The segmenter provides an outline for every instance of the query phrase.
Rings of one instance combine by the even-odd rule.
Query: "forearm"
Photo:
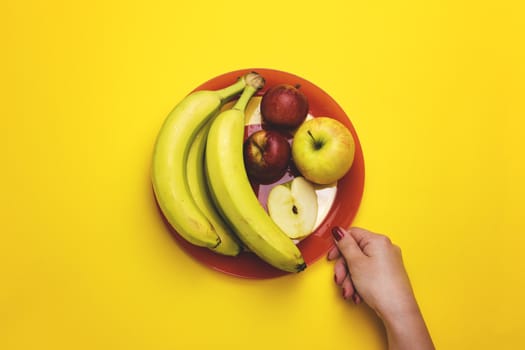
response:
[[[419,309],[416,304],[415,307],[409,312],[400,315],[388,317],[384,319],[387,334],[389,350],[434,350],[435,348],[433,344],[429,332]]]

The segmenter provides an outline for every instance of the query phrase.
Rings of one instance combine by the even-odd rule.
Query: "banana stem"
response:
[[[243,92],[240,97],[232,108],[237,110],[244,111],[250,99],[255,93],[258,90],[264,86],[265,82],[264,78],[257,73],[253,72],[247,74],[244,78],[246,82],[246,86]]]
[[[246,80],[245,75],[237,80],[237,82],[222,89],[216,91],[222,101],[226,101],[236,95],[244,89],[246,85]]]

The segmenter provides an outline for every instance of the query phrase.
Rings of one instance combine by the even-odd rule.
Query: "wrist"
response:
[[[397,298],[395,303],[393,303],[378,309],[377,311],[378,315],[383,321],[386,326],[394,325],[398,325],[409,321],[415,318],[421,317],[421,313],[416,301],[414,297],[411,295],[404,298]]]
[[[421,312],[416,302],[411,307],[406,309],[402,312],[388,314],[382,318],[385,326],[389,345],[389,349],[407,349],[430,350],[435,350],[432,341]]]

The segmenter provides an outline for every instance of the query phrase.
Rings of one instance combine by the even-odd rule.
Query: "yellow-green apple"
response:
[[[305,119],[308,113],[309,107],[308,100],[305,94],[299,90],[299,86],[294,86],[287,84],[279,84],[272,87],[264,93],[261,102],[260,108],[263,122],[286,129],[293,129],[300,125]]]
[[[251,134],[245,142],[243,148],[245,166],[248,176],[252,179],[262,184],[267,184],[272,183],[280,179],[285,173],[289,164],[291,156],[291,148],[287,139],[280,133],[276,131],[262,129]]]
[[[275,223],[292,239],[300,239],[305,237],[313,231],[317,219],[318,209],[318,203],[316,191],[314,185],[303,177],[296,177],[291,181],[284,184],[277,185],[270,190],[267,201],[268,213]]]
[[[340,122],[335,119],[327,117],[317,117],[306,121],[298,128],[294,136],[292,146],[292,158],[299,172],[307,179],[318,184],[331,184],[343,177],[351,167],[354,159],[355,147],[355,143],[352,135],[348,129]]]

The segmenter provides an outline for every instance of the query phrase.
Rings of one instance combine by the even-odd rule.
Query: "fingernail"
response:
[[[346,298],[346,290],[344,287],[342,290],[342,296],[345,300]]]
[[[337,282],[337,275],[334,274],[334,280],[337,285],[338,280]]]
[[[357,295],[355,294],[352,295],[352,299],[355,305],[356,304],[358,303],[357,299]]]
[[[338,227],[334,227],[332,230],[332,234],[335,240],[338,241],[342,238],[344,237],[345,233],[342,228]]]

